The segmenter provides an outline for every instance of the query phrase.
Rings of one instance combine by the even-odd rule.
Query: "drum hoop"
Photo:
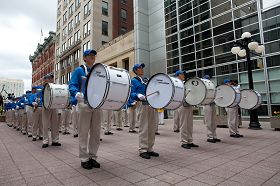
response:
[[[45,90],[48,85],[50,88],[50,83],[46,83],[43,88],[42,92],[43,96],[42,95],[43,100],[42,100],[44,108],[47,109],[51,108],[50,107],[51,104],[52,106],[53,98],[52,100],[53,95],[52,97],[53,93],[52,89],[50,89],[50,101],[48,107],[46,107],[44,102]]]
[[[256,92],[256,91],[252,89],[242,89],[240,95],[242,92],[242,91],[246,90],[250,90],[254,92],[255,94]],[[246,109],[249,110],[254,110],[254,106],[255,107],[259,104],[255,104],[251,109]],[[260,98],[261,97],[257,96],[258,101],[256,102],[258,103],[260,99]],[[257,95],[257,94],[256,93],[256,95]],[[242,98],[241,97],[241,99],[242,99]],[[261,106],[261,103],[260,104]]]
[[[185,87],[186,82],[192,79],[197,79],[203,83],[205,85],[205,83],[200,79],[202,78],[194,77],[192,78],[191,78],[184,82],[184,89]],[[204,85],[205,92],[203,100],[205,100],[207,92],[207,90],[206,85],[205,87]],[[189,105],[196,106],[194,105],[188,103]],[[201,103],[200,103],[196,105],[201,105]],[[186,98],[185,97],[185,99],[186,99]]]
[[[227,107],[230,108],[235,107],[231,105],[235,104],[233,103]],[[232,86],[226,85],[227,86],[231,88],[236,92],[234,88]],[[234,96],[235,96],[234,100],[235,102],[236,98],[237,93],[235,93]],[[241,93],[239,93],[240,95],[241,97]],[[239,104],[238,102],[237,106]],[[240,99],[241,101],[241,98]]]
[[[105,93],[103,97],[102,102],[95,108],[91,106],[88,102],[87,94],[88,84],[89,78],[91,74],[96,66],[101,65],[103,66],[107,75],[107,77],[109,77],[110,80],[110,77],[107,69],[106,69],[104,64],[100,63],[97,63],[93,65],[90,71],[87,75],[85,87],[85,100],[87,105],[92,109],[98,109],[103,105],[105,101],[103,100],[106,100],[108,95],[108,82],[109,84],[108,78],[106,78],[106,88]]]
[[[163,109],[168,106],[171,102],[171,101],[174,97],[174,95],[175,89],[174,91],[175,87],[174,89],[174,84],[172,80],[169,76],[170,75],[168,75],[164,73],[158,73],[156,74],[155,74],[152,76],[151,77],[148,81],[145,92],[146,96],[147,94],[147,87],[150,82],[154,76],[161,74],[165,75],[166,76],[171,80],[172,86],[172,95],[170,100],[163,108]],[[158,109],[153,107],[152,107],[148,101],[147,101],[150,107],[154,108],[152,109]]]
[[[126,105],[130,97],[131,89],[131,80],[130,75],[128,75],[129,83],[129,89],[126,101],[125,102],[122,106],[122,107],[118,109],[122,109],[124,105]],[[127,73],[128,74],[130,73],[128,71],[124,69]]]

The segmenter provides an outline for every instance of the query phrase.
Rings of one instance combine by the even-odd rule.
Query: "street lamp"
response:
[[[254,41],[253,40],[251,37],[251,33],[249,32],[244,32],[241,37],[241,41],[239,42],[235,42],[235,46],[233,48],[232,46],[231,52],[234,54],[236,54],[241,57],[245,57],[245,55],[247,59],[248,73],[248,77],[249,87],[250,89],[254,89],[253,79],[252,72],[252,65],[250,57],[251,50],[256,52],[257,53],[261,54],[264,50],[265,49],[263,45],[259,45],[258,42]],[[254,130],[262,129],[260,123],[259,124],[258,114],[256,109],[252,110],[250,110],[250,118],[249,129],[256,129]]]

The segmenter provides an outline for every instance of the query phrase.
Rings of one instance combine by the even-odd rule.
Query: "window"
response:
[[[80,0],[75,0],[75,6],[76,8],[80,6]]]
[[[62,35],[62,39],[64,39],[66,37],[67,33],[67,28],[66,26],[63,30]]]
[[[90,21],[88,21],[84,26],[84,37],[87,37],[90,33]]]
[[[74,33],[74,42],[77,42],[80,38],[80,30],[78,30],[78,31]]]
[[[102,1],[102,14],[108,16],[108,2]]]
[[[102,34],[108,36],[108,22],[104,21],[102,21]]]
[[[67,20],[67,10],[63,15],[63,22],[64,24]]]
[[[90,41],[86,42],[83,46],[83,51],[87,50],[91,48],[90,45]]]
[[[91,1],[89,1],[84,7],[84,17],[87,17],[90,13],[90,5]]]
[[[121,9],[121,17],[122,21],[126,21],[127,19],[127,11],[123,9]]]
[[[74,3],[72,3],[69,8],[69,18],[73,13],[74,7]]]
[[[68,43],[67,45],[69,48],[72,44],[73,46],[73,37],[71,37],[68,39]]]
[[[75,26],[77,26],[79,24],[80,20],[80,11],[75,17]]]
[[[129,58],[125,58],[127,59],[123,59],[122,62],[123,63],[122,67],[128,71],[129,71]]]
[[[62,44],[62,51],[63,53],[66,49],[66,42]]]
[[[122,27],[120,32],[123,36],[126,32],[127,34],[127,29],[124,27]]]
[[[71,32],[73,27],[73,20],[71,20],[68,24],[68,31]]]
[[[60,29],[61,23],[60,22],[60,18],[57,22],[57,29]]]

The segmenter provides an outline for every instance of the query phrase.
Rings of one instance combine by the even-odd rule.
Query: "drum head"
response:
[[[206,91],[207,91],[206,87],[204,83],[201,79],[197,78],[191,78],[185,82],[185,89],[186,97],[185,99],[188,104],[193,105],[197,105],[201,104],[206,97]]]
[[[257,92],[253,90],[249,89],[245,89],[241,91],[241,100],[239,104],[240,107],[244,109],[253,109],[258,105],[260,105],[260,94]]]
[[[159,108],[163,108],[167,105],[168,105],[172,98],[174,93],[173,83],[169,76],[165,74],[161,73],[160,73],[151,77],[149,81],[147,86],[146,91],[147,100],[150,106],[157,109]]]
[[[51,103],[51,89],[50,84],[46,84],[44,87],[43,92],[43,105],[45,108],[49,108]]]
[[[227,107],[233,104],[235,100],[236,96],[236,92],[235,91],[231,86],[225,85],[221,85],[217,87],[215,102],[216,105],[222,107]]]
[[[105,67],[103,64],[97,63],[92,68],[88,76],[88,78],[86,84],[86,99],[90,107],[94,108],[98,108],[103,102],[105,96],[106,98],[107,87],[107,83],[108,75]]]

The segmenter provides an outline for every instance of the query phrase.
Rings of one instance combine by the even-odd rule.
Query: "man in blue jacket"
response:
[[[131,93],[130,98],[132,103],[136,101],[140,101],[139,110],[140,115],[139,124],[139,156],[145,159],[150,159],[152,155],[153,156],[158,158],[159,154],[153,151],[154,141],[155,141],[156,117],[157,117],[155,109],[151,108],[146,100],[146,82],[143,81],[143,77],[144,73],[143,69],[145,66],[145,64],[135,64],[133,68],[133,71],[136,75],[136,77],[132,78],[131,84],[132,82]]]
[[[92,109],[86,104],[84,99],[85,89],[85,78],[90,71],[95,62],[95,57],[97,53],[95,50],[86,50],[83,54],[83,59],[86,64],[76,68],[72,74],[69,84],[69,89],[71,98],[75,98],[79,101],[77,105],[79,114],[78,120],[79,130],[79,157],[81,160],[81,166],[86,169],[100,168],[100,164],[96,160],[97,156],[97,152],[100,144],[101,114],[101,109]]]

